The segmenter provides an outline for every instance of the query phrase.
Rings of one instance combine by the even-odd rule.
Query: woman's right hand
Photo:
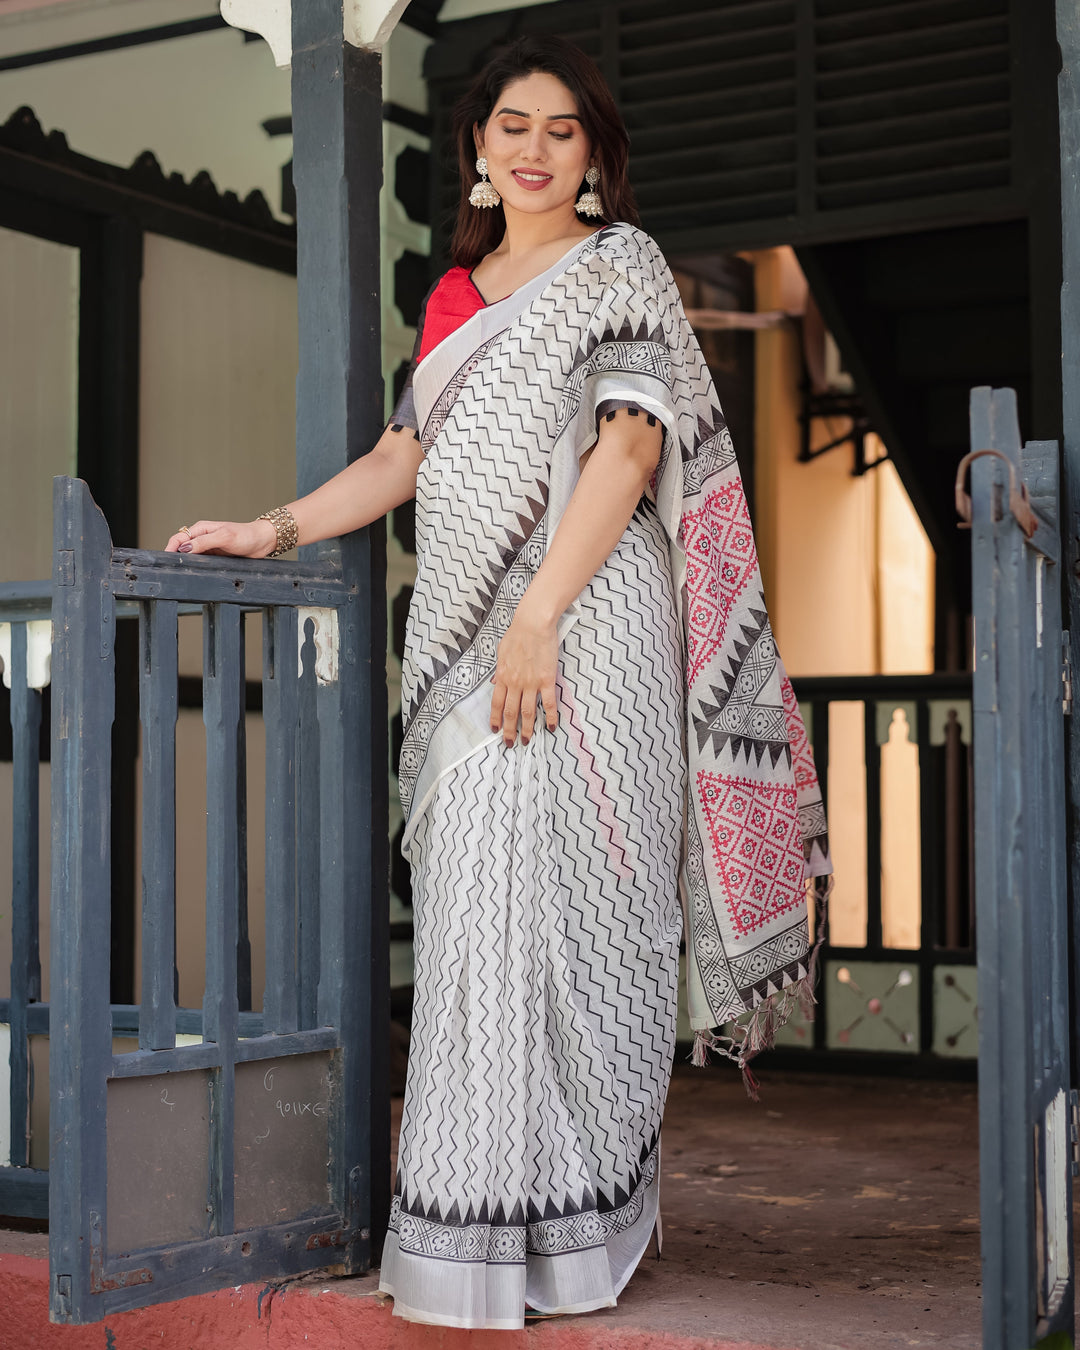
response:
[[[274,550],[277,544],[277,535],[273,524],[269,520],[260,519],[244,523],[200,520],[171,535],[164,551],[173,552],[265,558]]]

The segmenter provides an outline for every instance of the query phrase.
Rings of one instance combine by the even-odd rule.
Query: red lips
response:
[[[553,175],[547,175],[541,179],[531,181],[519,176],[523,173],[527,173],[542,172],[543,171],[519,170],[513,170],[512,175],[517,183],[527,190],[539,190],[547,186],[552,180]]]

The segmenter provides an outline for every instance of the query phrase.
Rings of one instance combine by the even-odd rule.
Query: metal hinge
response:
[[[1072,674],[1070,634],[1067,630],[1062,633],[1062,707],[1064,716],[1070,715],[1072,707]]]
[[[1080,1175],[1080,1095],[1077,1090],[1072,1089],[1069,1098],[1070,1106],[1069,1129],[1071,1172],[1073,1176]]]

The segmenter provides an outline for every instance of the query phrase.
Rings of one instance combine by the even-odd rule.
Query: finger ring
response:
[[[177,533],[185,533],[189,535],[191,534],[190,528],[186,526],[182,526],[178,529]]]

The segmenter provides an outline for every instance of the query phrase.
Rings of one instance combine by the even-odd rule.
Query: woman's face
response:
[[[530,214],[569,209],[571,216],[585,173],[591,162],[591,145],[580,118],[575,98],[563,83],[549,73],[535,72],[504,87],[484,127],[474,129],[478,154],[487,157],[489,178],[502,197],[505,206]]]

